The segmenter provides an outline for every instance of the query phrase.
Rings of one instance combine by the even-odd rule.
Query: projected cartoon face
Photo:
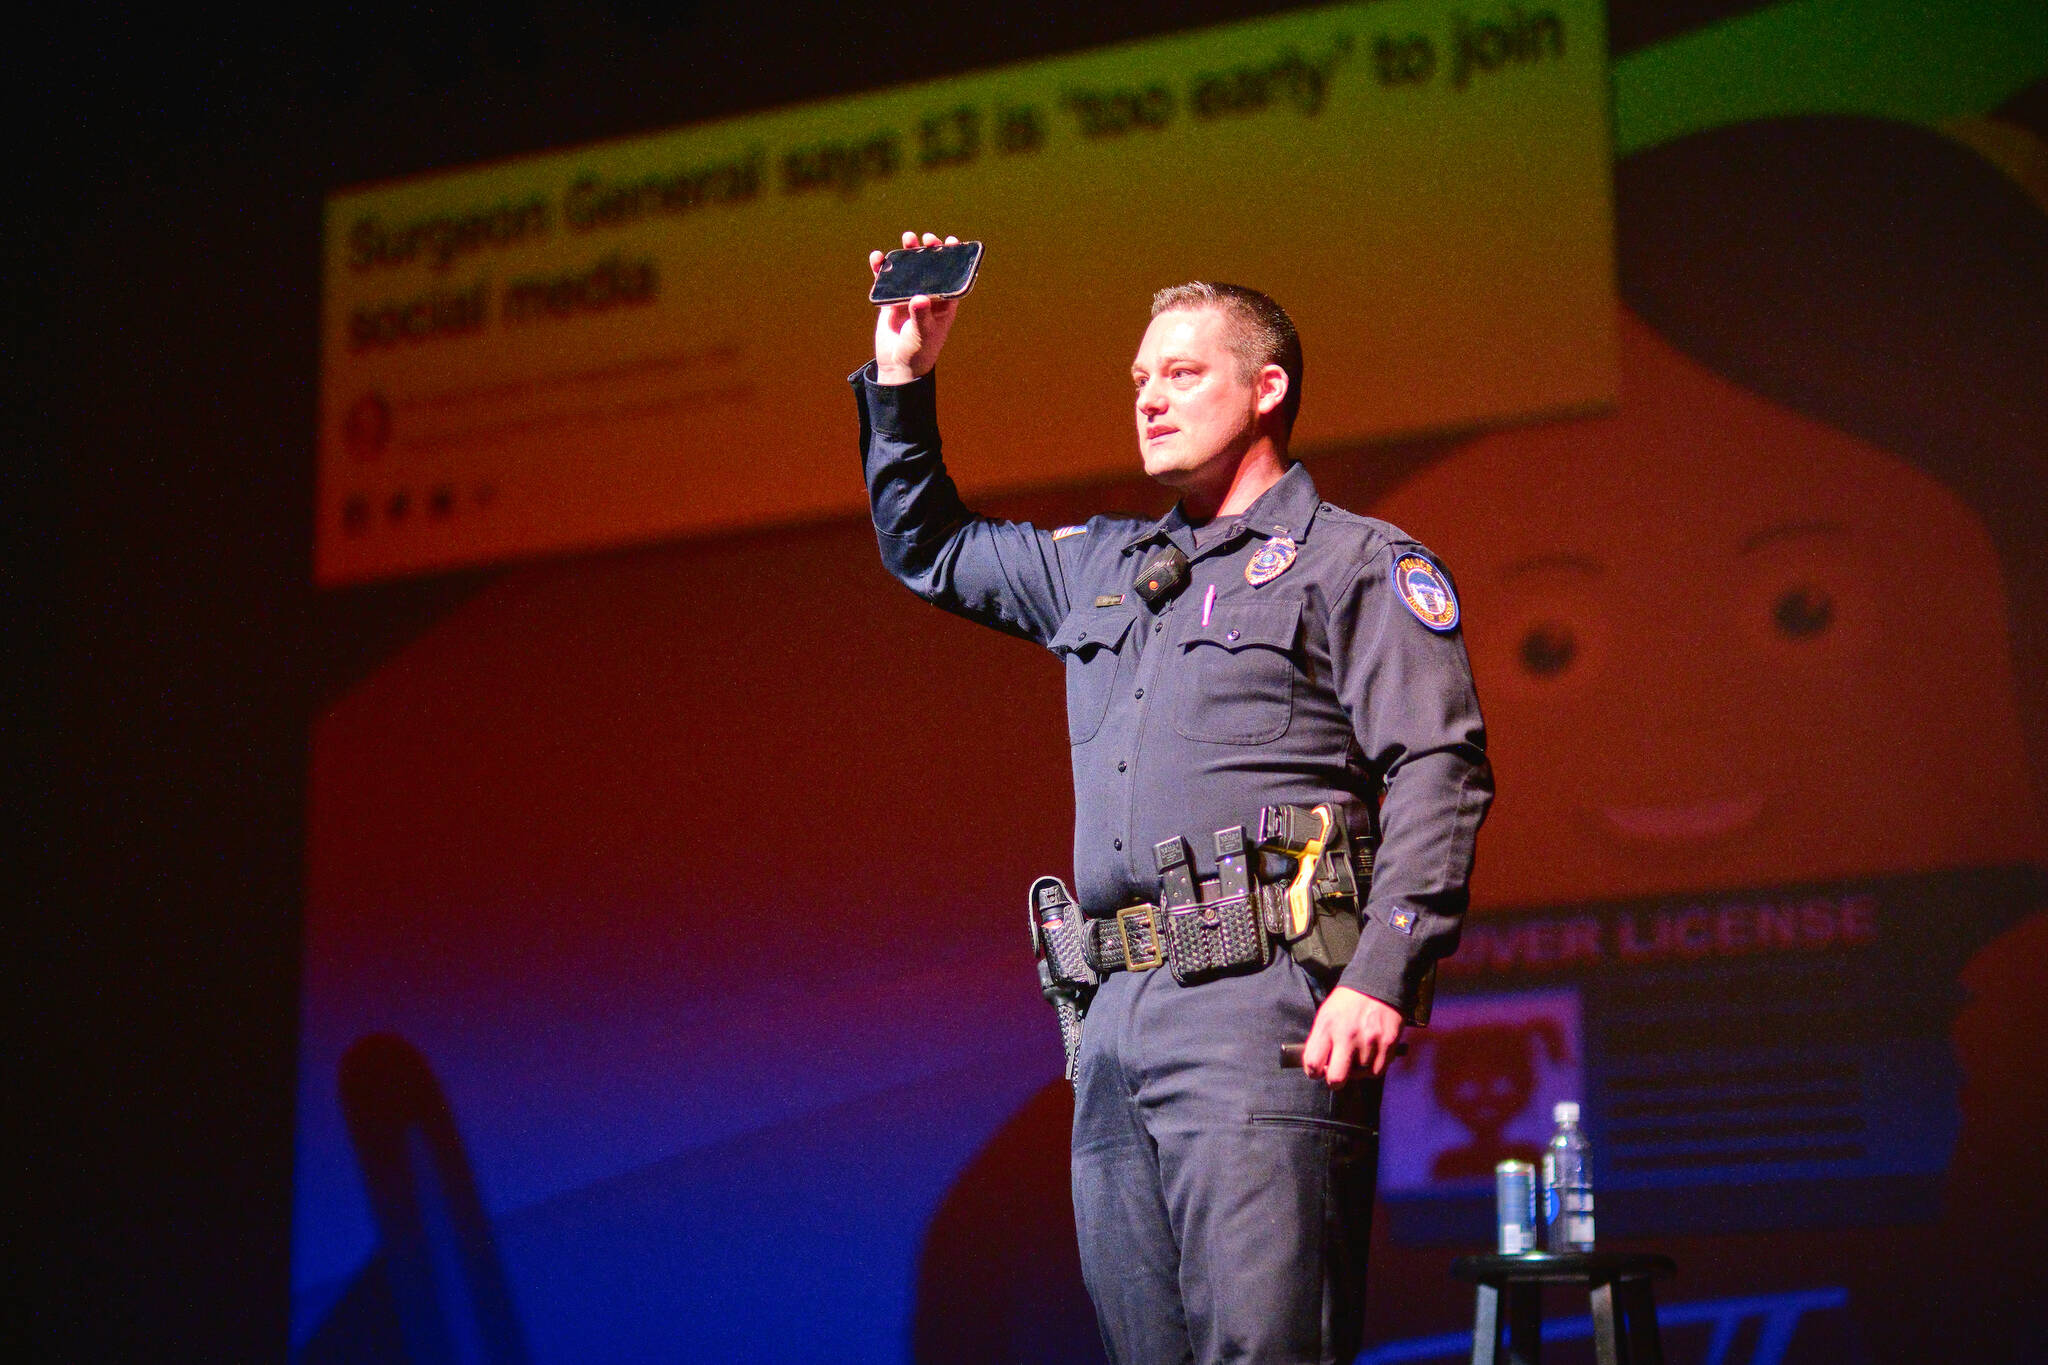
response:
[[[1951,491],[1882,450],[1743,391],[1679,354],[1633,317],[1622,317],[1622,404],[1615,415],[1487,435],[1430,468],[1372,509],[1429,542],[1455,570],[1502,796],[1488,824],[1476,894],[1486,903],[1528,903],[1772,883],[2038,857],[2044,844],[2014,702],[2006,603],[1996,556],[1980,521]]]

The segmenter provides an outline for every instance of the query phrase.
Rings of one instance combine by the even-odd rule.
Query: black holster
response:
[[[1315,862],[1307,871],[1311,911],[1304,926],[1289,921],[1280,933],[1295,960],[1326,984],[1334,983],[1355,954],[1361,935],[1361,908],[1369,895],[1377,838],[1367,811],[1368,829],[1354,838],[1342,807],[1330,805],[1327,830],[1315,809],[1299,806],[1270,806],[1261,810],[1257,840],[1260,849],[1293,859],[1295,865],[1288,884],[1302,875],[1302,862],[1313,854]]]
[[[1081,907],[1058,877],[1042,877],[1032,884],[1028,899],[1031,940],[1043,996],[1055,1009],[1065,1057],[1065,1077],[1070,1083],[1076,1074],[1081,1024],[1101,977],[1089,965],[1083,951],[1085,928]]]

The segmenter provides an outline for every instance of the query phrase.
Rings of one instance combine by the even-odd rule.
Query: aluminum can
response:
[[[1537,1189],[1535,1168],[1530,1162],[1505,1159],[1496,1165],[1497,1245],[1500,1254],[1525,1254],[1535,1250],[1537,1243]]]

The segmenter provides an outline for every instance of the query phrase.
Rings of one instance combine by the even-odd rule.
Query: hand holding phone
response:
[[[882,384],[903,384],[929,373],[935,364],[958,309],[958,294],[938,296],[919,290],[904,300],[880,303],[875,334],[877,375]],[[883,275],[910,268],[902,266],[884,272],[891,256],[901,260],[906,252],[935,264],[942,261],[956,268],[952,280],[938,279],[937,283],[957,283],[961,294],[971,285],[980,257],[979,243],[965,244],[974,247],[962,280],[956,270],[968,253],[947,250],[963,246],[957,238],[904,232],[902,252],[870,251],[869,262],[874,283],[871,298],[894,293],[894,281],[888,289],[882,286]]]
[[[876,304],[907,303],[920,294],[935,299],[956,299],[971,291],[983,252],[983,243],[976,241],[961,242],[949,237],[942,245],[906,247],[886,254],[876,272],[869,301]]]

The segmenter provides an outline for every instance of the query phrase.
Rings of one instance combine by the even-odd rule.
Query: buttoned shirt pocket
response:
[[[1069,614],[1047,646],[1065,659],[1070,743],[1079,745],[1093,738],[1102,722],[1117,681],[1120,657],[1125,648],[1134,613],[1128,609],[1119,611],[1087,608]]]
[[[1180,736],[1194,741],[1246,745],[1267,743],[1284,735],[1290,725],[1296,669],[1293,653],[1300,620],[1300,601],[1216,603],[1206,624],[1191,621],[1179,643],[1182,652],[1174,711],[1175,727]]]

